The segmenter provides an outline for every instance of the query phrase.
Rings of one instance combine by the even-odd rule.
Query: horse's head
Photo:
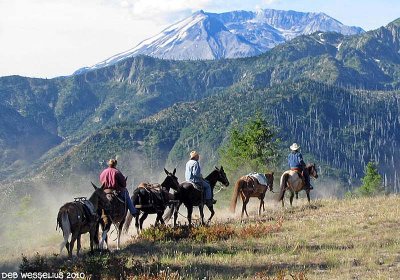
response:
[[[95,190],[92,196],[94,196],[97,198],[98,208],[106,209],[106,210],[110,208],[111,206],[111,204],[107,196],[102,187],[98,188],[94,183],[91,183],[93,187]]]
[[[317,168],[315,164],[316,163],[312,163],[307,165],[308,171],[310,176],[316,179],[318,178]]]
[[[274,177],[274,172],[270,172],[272,173],[266,173],[265,175],[267,179],[267,186],[272,193],[273,189]]]
[[[215,166],[215,171],[217,171],[218,177],[217,176],[217,181],[221,182],[225,187],[229,186],[229,182],[227,178],[226,174],[222,166],[220,167],[222,168],[219,168]]]
[[[179,188],[179,184],[178,179],[175,175],[176,171],[176,168],[174,169],[172,173],[167,170],[164,167],[164,172],[165,172],[167,176],[161,184],[161,186],[167,190],[168,192],[171,188],[175,190],[176,190]]]

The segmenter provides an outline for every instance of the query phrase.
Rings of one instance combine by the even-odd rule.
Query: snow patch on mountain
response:
[[[170,26],[155,36],[143,41],[133,48],[113,56],[93,66],[80,69],[74,74],[82,73],[90,70],[112,65],[124,59],[142,54],[165,59],[188,60],[234,58],[253,56],[266,52],[277,45],[301,35],[317,32],[333,31],[347,35],[359,34],[365,31],[358,27],[347,26],[323,13],[305,13],[299,12],[267,9],[254,12],[248,11],[237,11],[222,13],[208,13],[201,10],[189,17]]]

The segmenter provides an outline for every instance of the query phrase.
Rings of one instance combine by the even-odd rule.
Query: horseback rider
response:
[[[185,179],[190,182],[201,185],[203,187],[205,200],[205,204],[211,204],[211,205],[216,203],[216,200],[213,199],[213,194],[211,188],[211,187],[208,181],[204,179],[201,173],[201,169],[199,161],[199,154],[195,151],[191,151],[190,154],[190,159],[186,164]]]
[[[306,165],[303,159],[303,157],[299,150],[301,148],[300,147],[297,143],[293,143],[290,147],[291,152],[288,156],[288,162],[289,168],[293,171],[295,171],[301,174],[302,173],[304,177],[305,183],[305,190],[312,190],[313,188],[310,183],[310,177],[307,170]]]
[[[108,168],[102,171],[100,175],[100,181],[102,184],[104,189],[111,189],[116,191],[118,195],[126,204],[133,217],[139,212],[134,206],[130,198],[129,193],[126,187],[126,179],[120,171],[116,167],[117,163],[117,159],[110,159],[108,162]]]

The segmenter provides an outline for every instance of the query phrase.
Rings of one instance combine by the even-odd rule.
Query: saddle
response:
[[[143,205],[139,204],[134,206],[137,208],[143,208],[151,206],[156,207],[157,207],[158,203],[155,203],[155,200],[161,201],[164,206],[169,199],[169,193],[163,190],[161,185],[159,184],[141,183],[138,187],[139,192],[143,191],[148,193],[149,197],[148,205]]]
[[[113,189],[104,189],[103,191],[107,194],[105,195],[109,195],[113,196],[119,201],[124,204],[125,204],[125,201],[119,197],[119,195],[120,191]]]
[[[97,218],[97,214],[94,210],[94,207],[92,203],[84,197],[76,197],[78,198],[74,198],[75,202],[81,205],[84,213],[84,217],[87,222],[91,222],[96,220]]]
[[[302,180],[304,186],[305,184],[305,177],[304,177],[302,169],[298,168],[291,168],[291,172],[292,171],[296,172],[301,180]]]
[[[189,181],[184,181],[183,183],[191,184],[193,187],[195,189],[201,192],[203,192],[203,186],[201,184],[197,184],[193,182]]]
[[[247,177],[249,177],[255,180],[257,180],[257,181],[260,185],[264,185],[267,186],[268,184],[267,179],[265,175],[261,173],[253,173],[255,172],[248,174]],[[254,186],[254,183],[253,184]]]

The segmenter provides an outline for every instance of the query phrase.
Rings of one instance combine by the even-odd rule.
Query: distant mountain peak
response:
[[[389,24],[389,25],[400,26],[400,18],[399,18],[395,20],[390,23]]]
[[[311,34],[317,31],[332,31],[347,35],[358,34],[364,32],[361,28],[344,25],[338,21],[323,13],[309,13],[268,9],[259,9],[255,11],[236,11],[221,13],[211,13],[201,10],[197,11],[190,16],[168,27],[155,36],[141,42],[134,48],[111,57],[93,66],[80,69],[73,74],[77,74],[114,64],[124,59],[142,54],[165,59],[188,60],[234,58],[253,56],[263,53],[274,47],[300,35]]]

